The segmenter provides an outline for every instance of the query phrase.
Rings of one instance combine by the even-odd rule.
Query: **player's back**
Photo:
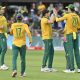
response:
[[[22,23],[13,23],[12,25],[13,31],[13,35],[14,37],[19,39],[20,38],[26,37],[25,36],[25,30],[26,24]]]
[[[66,25],[67,27],[67,33],[77,32],[77,28],[79,27],[79,18],[77,14],[73,13],[69,13],[68,15],[67,13],[67,19],[65,27]]]
[[[27,24],[21,23],[13,23],[11,27],[11,31],[13,35],[14,39],[13,37],[13,44],[14,44],[20,47],[20,46],[25,45],[26,41],[26,28],[28,28]]]

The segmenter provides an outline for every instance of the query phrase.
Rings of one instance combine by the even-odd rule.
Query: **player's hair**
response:
[[[17,20],[21,21],[23,18],[20,14],[19,16],[16,16],[16,20]]]
[[[46,13],[49,13],[49,10],[45,9],[42,13],[42,16],[45,16]]]

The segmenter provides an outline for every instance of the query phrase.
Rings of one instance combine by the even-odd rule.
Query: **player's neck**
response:
[[[46,17],[45,15],[44,17],[48,19],[47,15]]]
[[[17,23],[18,23],[22,22],[18,20]]]
[[[73,11],[69,11],[69,13],[76,13]]]

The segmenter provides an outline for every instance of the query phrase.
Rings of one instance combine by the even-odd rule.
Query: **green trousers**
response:
[[[70,60],[68,52],[68,47],[67,42],[65,42],[63,43],[65,52],[66,62],[66,69],[70,69],[70,63],[69,62]]]
[[[48,60],[48,68],[52,68],[53,58],[54,54],[53,41],[52,39],[45,39],[47,40],[43,40],[45,48],[44,53],[42,65],[42,69],[43,68],[47,65],[46,64]]]
[[[68,54],[70,58],[69,65],[70,63],[70,70],[74,70],[75,69],[74,64],[74,56],[75,58],[78,69],[80,69],[80,59],[79,48],[78,35],[76,32],[76,39],[73,39],[73,34],[67,34],[66,37],[67,35],[67,40],[68,50]]]
[[[1,56],[0,63],[2,66],[4,63],[5,54],[7,50],[7,41],[5,35],[2,33],[0,33],[0,56],[1,54],[0,58]]]
[[[17,70],[17,60],[18,54],[20,51],[21,64],[21,73],[22,75],[25,71],[26,64],[25,60],[26,52],[26,45],[21,46],[23,47],[18,47],[14,45],[12,45],[13,57],[12,58],[13,70]]]

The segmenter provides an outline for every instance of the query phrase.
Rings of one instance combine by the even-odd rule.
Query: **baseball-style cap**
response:
[[[70,5],[66,6],[66,8],[73,9],[74,9],[74,5],[72,4],[68,4]]]

